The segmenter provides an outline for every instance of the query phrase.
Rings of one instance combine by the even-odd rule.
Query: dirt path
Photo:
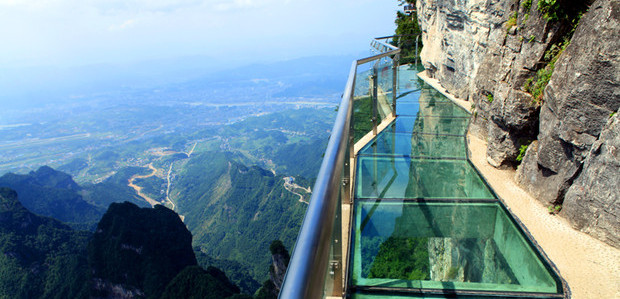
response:
[[[142,192],[143,188],[135,184],[134,181],[136,179],[142,179],[151,177],[155,175],[157,171],[157,169],[150,163],[147,167],[153,171],[150,174],[146,175],[135,175],[131,177],[128,181],[128,186],[134,189],[138,195],[148,202],[151,206],[155,206],[155,205],[160,203],[158,202]]]
[[[515,170],[501,170],[493,167],[486,162],[486,142],[469,134],[468,139],[468,146],[471,153],[470,159],[497,193],[511,211],[523,222],[534,238],[558,269],[562,277],[567,281],[572,294],[572,298],[579,299],[584,298],[620,298],[620,251],[586,234],[573,229],[567,221],[559,216],[550,215],[542,204],[533,198],[515,183]]]

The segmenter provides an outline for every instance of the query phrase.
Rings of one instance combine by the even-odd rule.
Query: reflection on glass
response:
[[[403,199],[418,198],[474,199],[493,199],[494,197],[467,160],[446,160],[411,158],[407,157],[365,156],[358,157],[356,198],[399,198]]]
[[[359,201],[356,206],[355,217],[355,254],[352,261],[353,269],[352,279],[356,285],[369,286],[412,287],[454,289],[534,292],[553,293],[558,291],[558,282],[536,256],[531,246],[523,237],[498,203],[397,202]]]
[[[468,117],[469,113],[453,103],[448,101],[426,101],[398,102],[397,100],[396,113],[398,116],[402,115],[413,116],[417,115],[428,116],[457,117]]]
[[[452,136],[414,133],[395,133],[385,130],[378,135],[375,139],[364,147],[359,153],[359,155],[404,155],[414,157],[457,158],[466,159],[466,150],[463,136]]]
[[[399,116],[392,124],[389,130],[396,133],[414,133],[412,132],[436,134],[465,135],[468,126],[469,118],[424,117],[410,116]]]
[[[424,70],[421,63],[417,69],[416,69],[414,65],[405,65],[399,66],[398,75],[398,90],[401,94],[409,91],[422,88],[424,86],[429,86],[422,81],[422,80],[418,78],[417,73]]]
[[[452,102],[450,100],[434,89],[425,87],[424,88],[415,90],[408,91],[400,94],[396,101],[399,103],[412,102],[416,102],[420,101],[425,102]]]

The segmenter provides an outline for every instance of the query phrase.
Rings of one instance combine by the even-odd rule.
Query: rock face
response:
[[[422,61],[430,76],[440,79],[442,85],[453,94],[462,99],[467,99],[471,87],[472,79],[484,56],[489,40],[498,39],[501,32],[497,30],[508,17],[505,13],[509,13],[511,4],[507,1],[488,1],[484,0],[462,1],[450,1],[426,0],[416,2],[420,27],[423,32],[422,39],[424,46],[421,53]]]
[[[439,79],[442,85],[451,93],[462,99],[470,99],[476,111],[472,120],[472,132],[489,141],[488,158],[489,163],[496,167],[513,163],[517,157],[520,146],[535,138],[537,132],[539,105],[523,87],[527,79],[533,77],[542,64],[545,52],[552,44],[557,42],[569,29],[565,24],[548,24],[534,4],[526,7],[514,1],[419,1],[417,5],[423,33],[424,46],[421,54],[423,63],[430,75]],[[515,19],[512,25],[507,21],[511,18]]]
[[[532,78],[551,61],[549,53],[571,35],[572,25],[569,17],[549,22],[537,8],[537,2],[500,0],[490,1],[456,1],[420,0],[417,4],[418,18],[423,34],[422,62],[430,76],[436,78],[451,93],[462,99],[470,100],[475,109],[471,119],[470,132],[488,140],[487,161],[495,167],[516,167],[520,147],[531,143],[517,172],[517,181],[544,204],[562,204],[566,198],[567,209],[561,214],[566,217],[578,228],[588,232],[617,247],[618,239],[609,237],[619,225],[616,216],[618,191],[605,196],[606,185],[591,177],[596,172],[604,168],[614,172],[616,178],[620,174],[611,161],[618,156],[598,154],[591,146],[614,148],[613,134],[601,134],[611,114],[620,107],[620,0],[576,1],[558,0],[564,9],[576,15],[576,7],[592,3],[576,28],[568,46],[559,56],[547,87],[539,98],[534,99],[525,87]]]
[[[596,1],[582,19],[569,45],[557,62],[554,72],[544,94],[544,101],[540,115],[540,129],[537,148],[527,152],[524,161],[524,166],[519,173],[519,180],[529,191],[538,196],[541,201],[558,204],[562,202],[568,189],[580,173],[591,147],[597,140],[611,113],[615,112],[620,106],[620,1]]]
[[[273,283],[277,292],[275,295],[277,296],[279,292],[282,285],[288,264],[290,259],[290,255],[284,246],[281,241],[277,240],[270,245],[270,250],[272,254],[272,264],[269,273],[271,282]]]
[[[620,183],[620,116],[617,112],[607,123],[599,138],[592,146],[584,163],[583,170],[568,191],[564,200],[562,212],[576,228],[591,234],[604,241],[611,244],[620,244],[620,222],[618,218],[620,212],[618,198],[618,187]]]

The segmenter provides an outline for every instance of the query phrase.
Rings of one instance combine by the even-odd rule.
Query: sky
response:
[[[395,14],[398,7],[397,0],[146,0],[0,0],[0,68],[55,67],[71,67],[107,63],[127,63],[179,57],[203,56],[215,58],[224,63],[238,61],[256,62],[284,60],[317,55],[338,55],[358,53],[368,49],[371,37],[393,35]]]

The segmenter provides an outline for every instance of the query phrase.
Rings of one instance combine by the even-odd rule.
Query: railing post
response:
[[[392,76],[393,80],[392,85],[392,116],[396,118],[396,109],[397,91],[397,87],[398,77],[397,79],[398,71],[399,60],[399,56],[398,54],[394,56],[393,60],[393,64],[392,71],[393,71]]]
[[[372,73],[371,80],[372,78],[371,94],[372,108],[373,114],[372,118],[373,126],[373,135],[377,136],[378,116],[378,109],[377,105],[378,97],[378,74],[376,64],[372,69]]]

